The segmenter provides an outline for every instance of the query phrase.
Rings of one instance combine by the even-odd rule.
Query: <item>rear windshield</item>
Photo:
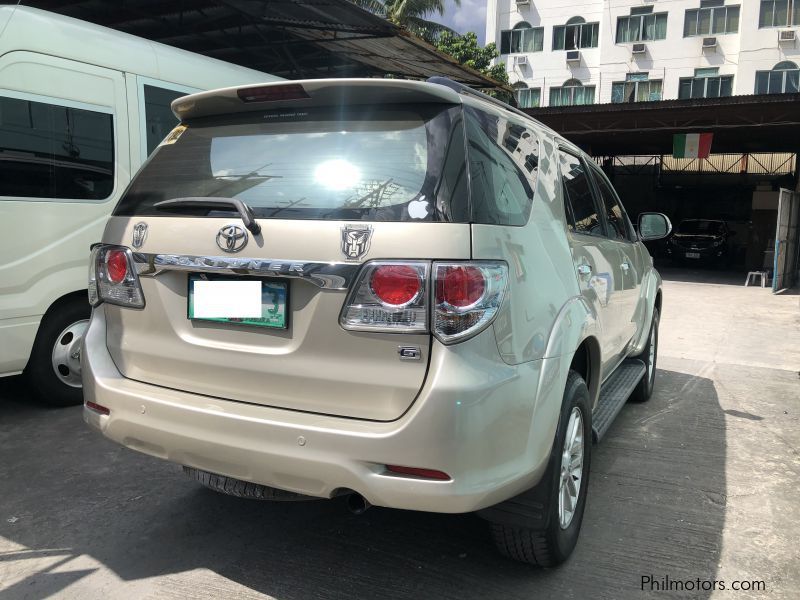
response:
[[[162,215],[221,216],[229,214],[226,210],[193,207],[165,210],[154,207],[158,201],[191,197],[239,198],[252,208],[257,218],[468,222],[469,212],[463,134],[460,108],[447,105],[360,107],[359,111],[329,108],[240,114],[193,121],[169,135],[132,182],[113,214],[121,216]]]

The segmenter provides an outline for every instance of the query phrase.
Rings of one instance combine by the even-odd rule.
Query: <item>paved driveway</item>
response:
[[[796,598],[800,588],[799,511],[800,449],[800,322],[797,296],[772,296],[769,291],[737,285],[696,283],[682,271],[667,271],[656,394],[648,404],[627,406],[593,457],[589,501],[578,549],[561,569],[538,571],[506,561],[493,552],[483,521],[471,515],[447,516],[373,508],[361,517],[350,516],[341,500],[284,504],[240,500],[212,493],[183,478],[179,468],[110,443],[82,424],[80,408],[49,410],[32,405],[20,380],[0,380],[0,598],[275,598],[283,600],[318,598],[481,598],[514,599],[660,597],[641,581],[690,580],[696,585],[722,580],[727,590],[662,594],[696,598]],[[763,581],[767,591],[729,591],[734,581]]]

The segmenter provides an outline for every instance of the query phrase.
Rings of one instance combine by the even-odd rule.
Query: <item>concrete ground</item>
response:
[[[657,391],[648,404],[627,406],[593,456],[589,500],[578,548],[569,562],[556,570],[536,570],[504,560],[493,551],[484,522],[471,515],[436,515],[373,508],[360,518],[347,514],[342,500],[283,504],[240,500],[210,492],[181,476],[180,468],[109,443],[82,423],[80,408],[49,410],[30,403],[22,381],[0,379],[0,598],[275,598],[283,600],[318,598],[493,598],[504,599],[689,597],[694,598],[797,598],[800,588],[800,525],[798,521],[800,470],[800,314],[797,295],[773,296],[767,289],[742,287],[743,278],[666,269]],[[717,591],[657,593],[641,579],[647,577],[663,585],[665,577],[708,587],[715,579]],[[751,591],[730,591],[734,581],[756,582]]]

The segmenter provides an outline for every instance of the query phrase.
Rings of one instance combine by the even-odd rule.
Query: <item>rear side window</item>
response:
[[[606,219],[609,229],[609,237],[621,241],[630,241],[633,239],[631,230],[632,228],[617,196],[612,186],[603,173],[598,169],[592,168],[592,173],[599,190],[604,206],[604,211],[606,215]]]
[[[592,190],[590,181],[583,162],[577,157],[569,153],[561,152],[559,157],[563,193],[568,227],[570,231],[581,234],[601,236],[605,234]]]
[[[145,84],[143,89],[145,108],[146,136],[146,143],[147,155],[151,154],[168,133],[179,123],[171,109],[171,102],[175,99],[186,95],[186,93]]]
[[[477,223],[520,226],[527,223],[531,210],[538,171],[539,143],[536,134],[520,123],[513,122],[503,117],[465,106],[472,203],[472,220]]]
[[[114,186],[113,120],[112,114],[48,103],[0,96],[0,196],[23,197],[49,199],[101,200],[111,196]]]
[[[172,213],[153,207],[158,201],[188,197],[214,197],[237,198],[247,203],[259,218],[404,221],[459,221],[468,219],[463,133],[460,128],[461,114],[457,107],[430,105],[387,105],[379,107],[329,108],[239,114],[188,122],[185,130],[161,145],[136,177],[114,213],[121,216],[146,215],[164,216]],[[228,214],[223,209],[176,210],[175,215],[218,216]]]

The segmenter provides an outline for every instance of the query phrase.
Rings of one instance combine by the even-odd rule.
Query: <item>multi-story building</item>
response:
[[[794,92],[800,90],[800,0],[488,0],[486,41],[497,43],[521,107],[553,106]]]

